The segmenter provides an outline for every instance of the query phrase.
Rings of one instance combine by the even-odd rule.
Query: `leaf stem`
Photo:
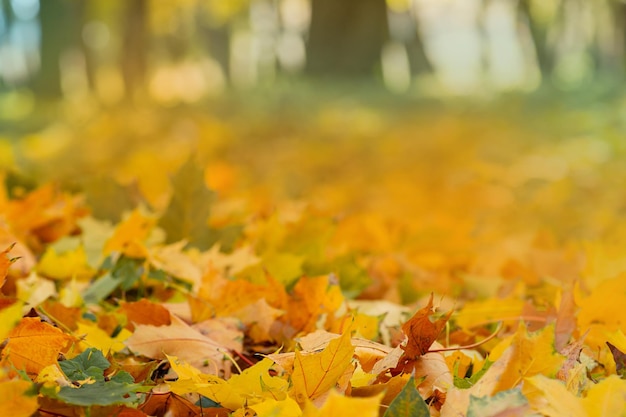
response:
[[[502,330],[503,326],[503,322],[499,320],[498,326],[494,332],[484,339],[478,342],[468,345],[455,347],[451,347],[436,349],[428,350],[427,354],[428,353],[441,352],[454,351],[466,349],[472,349],[482,345],[497,336],[498,333]]]

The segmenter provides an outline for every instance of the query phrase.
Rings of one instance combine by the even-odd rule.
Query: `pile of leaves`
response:
[[[626,414],[626,282],[625,229],[620,217],[626,202],[618,187],[624,177],[624,148],[607,130],[603,136],[574,134],[558,140],[524,127],[511,128],[506,119],[437,113],[408,118],[383,117],[367,108],[326,107],[309,120],[307,129],[271,118],[240,123],[222,122],[203,114],[165,116],[149,112],[110,114],[56,126],[3,147],[11,152],[0,195],[0,331],[0,414],[16,416],[325,416],[329,415],[396,416],[617,416]]]

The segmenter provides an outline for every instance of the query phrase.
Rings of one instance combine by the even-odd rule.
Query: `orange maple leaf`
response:
[[[43,322],[38,318],[27,317],[22,319],[18,325],[8,334],[8,342],[2,353],[2,360],[0,363],[4,365],[13,365],[16,369],[23,370],[29,375],[36,376],[43,368],[56,362],[59,354],[63,352],[69,342],[73,341],[73,337],[64,333],[59,329],[47,323]]]

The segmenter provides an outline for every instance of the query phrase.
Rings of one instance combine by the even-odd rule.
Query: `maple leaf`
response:
[[[399,360],[396,369],[392,370],[392,374],[396,374],[400,372],[410,372],[415,365],[416,359],[428,352],[429,349],[445,326],[453,311],[449,311],[447,315],[432,322],[431,317],[434,312],[433,305],[433,293],[431,295],[427,305],[415,313],[412,318],[402,325],[402,330],[406,337],[406,343],[401,346],[403,353]]]
[[[308,400],[312,400],[327,392],[336,385],[339,379],[350,365],[354,350],[350,340],[350,331],[346,330],[341,337],[331,340],[326,348],[320,352],[314,353],[302,353],[296,350],[291,378],[293,386],[293,396],[298,403],[303,404]]]
[[[554,344],[554,326],[549,326],[533,333],[529,333],[525,324],[521,322],[518,329],[509,343],[513,354],[497,385],[496,391],[511,389],[518,385],[524,377],[529,377],[533,375],[540,374],[554,376],[562,365],[565,359],[562,355],[556,352]],[[508,341],[503,341],[502,347],[506,345]]]
[[[168,207],[159,220],[159,224],[165,231],[167,235],[167,242],[172,243],[183,240],[187,241],[192,245],[204,250],[209,248],[214,242],[216,237],[215,232],[209,228],[207,223],[215,195],[204,183],[202,171],[191,158],[180,169],[171,179],[174,191],[171,197]]]
[[[51,394],[52,397],[57,398],[69,404],[84,406],[100,405],[104,406],[122,404],[131,404],[139,402],[139,398],[128,395],[136,391],[139,385],[134,383],[132,376],[124,371],[120,371],[105,379],[104,373],[111,365],[99,350],[90,348],[71,360],[60,361],[59,366],[65,375],[74,384],[62,387],[59,391]]]
[[[27,317],[22,319],[18,325],[8,333],[8,342],[2,352],[2,364],[14,366],[17,370],[23,370],[29,375],[34,377],[45,367],[56,362],[58,355],[63,352],[69,342],[74,341],[73,337],[64,333],[59,329],[47,323],[43,322],[38,318],[33,318]]]

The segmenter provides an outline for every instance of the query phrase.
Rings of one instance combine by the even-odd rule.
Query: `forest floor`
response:
[[[2,298],[0,302],[0,398],[14,398],[0,404],[0,415],[89,416],[203,415],[268,416],[384,415],[391,416],[617,416],[626,414],[626,255],[625,251],[626,103],[623,99],[512,97],[484,103],[397,100],[376,96],[360,99],[347,95],[301,100],[288,96],[217,101],[204,107],[129,106],[95,110],[89,103],[68,103],[50,110],[29,128],[27,119],[8,122],[0,140],[3,187],[0,198],[0,271]]]

